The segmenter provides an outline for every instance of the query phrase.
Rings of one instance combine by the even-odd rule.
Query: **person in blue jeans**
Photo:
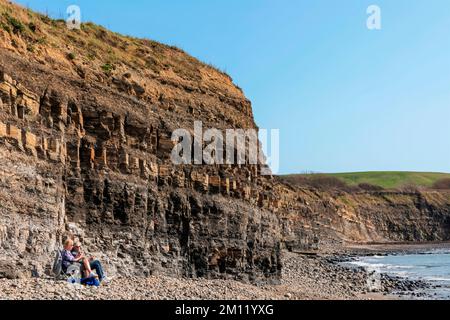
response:
[[[96,260],[92,260],[94,261],[90,261],[90,266],[91,270],[95,270],[99,278],[99,281],[102,282],[105,278],[105,277],[102,265],[101,265],[100,261]]]
[[[100,261],[91,257],[89,260],[89,269],[95,271],[98,277],[100,282],[102,282],[105,278],[105,274],[102,265]],[[81,250],[81,244],[79,241],[75,241],[71,252],[75,257],[80,256],[84,256]]]

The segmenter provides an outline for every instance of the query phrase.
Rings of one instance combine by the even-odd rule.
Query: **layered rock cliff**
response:
[[[43,273],[51,261],[54,251],[66,236],[80,237],[88,250],[98,255],[108,266],[110,272],[129,272],[144,275],[161,272],[175,276],[231,277],[246,280],[276,280],[280,273],[281,234],[277,216],[268,208],[255,205],[260,197],[257,166],[172,166],[169,156],[174,144],[170,139],[172,131],[178,128],[193,128],[194,120],[202,121],[205,128],[255,128],[250,103],[226,75],[174,48],[149,41],[119,36],[91,24],[83,25],[81,30],[66,30],[64,22],[52,20],[3,2],[0,59],[2,71],[0,75],[0,152],[1,156],[0,229],[0,275]]]
[[[169,158],[174,142],[170,140],[172,131],[179,128],[192,129],[195,121],[202,121],[205,129],[255,128],[251,104],[227,75],[194,59],[178,49],[150,41],[117,35],[93,24],[83,24],[81,30],[67,30],[64,21],[56,21],[2,1],[0,21],[0,206],[0,276],[14,277],[42,274],[50,266],[54,251],[67,236],[79,237],[87,249],[104,261],[109,271],[144,275],[162,273],[174,276],[235,278],[247,281],[277,281],[281,273],[281,251],[283,247],[295,249],[341,244],[347,242],[449,240],[449,196],[445,194],[330,194],[293,187],[274,178],[260,175],[260,165],[173,165]]]
[[[320,191],[308,188],[292,186],[280,181],[276,188],[281,189],[279,192],[283,195],[281,203],[286,207],[281,209],[283,213],[280,217],[283,228],[282,232],[284,245],[293,250],[301,250],[337,248],[351,244],[428,242],[450,241],[450,192],[440,191],[405,192],[395,191],[355,192],[351,193],[340,191]]]

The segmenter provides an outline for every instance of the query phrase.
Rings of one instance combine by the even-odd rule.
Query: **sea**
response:
[[[405,278],[412,280],[422,280],[430,283],[432,288],[428,289],[419,289],[423,291],[418,293],[423,293],[423,299],[450,300],[450,249],[439,249],[422,253],[385,255],[376,256],[367,256],[359,257],[348,263],[354,266],[362,267],[374,273],[374,277],[376,280],[376,274],[382,273],[394,276]]]

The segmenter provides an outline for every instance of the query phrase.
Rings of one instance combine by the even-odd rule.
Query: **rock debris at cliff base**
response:
[[[177,279],[165,276],[113,278],[109,283],[98,288],[81,287],[70,285],[63,281],[57,281],[45,279],[30,279],[12,280],[0,279],[0,299],[13,300],[29,299],[36,300],[44,299],[49,300],[148,300],[182,299],[221,300],[253,300],[342,299],[346,300],[359,299],[371,299],[375,296],[367,290],[367,272],[360,270],[350,270],[329,262],[326,258],[305,256],[285,252],[284,257],[284,265],[281,283],[277,285],[263,285],[257,286],[231,280],[185,279]],[[419,288],[417,284],[410,282],[406,283],[384,277],[382,290],[376,293],[375,297],[379,298],[396,290],[413,290]]]
[[[269,285],[255,286],[231,280],[183,279],[177,279],[163,276],[143,278],[139,277],[113,278],[110,283],[99,288],[89,288],[70,285],[63,281],[57,281],[44,279],[0,280],[0,299],[65,299],[128,299],[132,300],[137,299],[225,299],[262,300],[271,299],[351,299],[364,290],[364,281],[363,274],[351,273],[354,277],[355,283],[336,281],[337,273],[331,274],[323,261],[299,256],[292,254],[288,254],[285,260],[286,266],[283,270],[283,279],[280,285]]]

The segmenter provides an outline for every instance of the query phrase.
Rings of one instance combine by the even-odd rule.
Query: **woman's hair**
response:
[[[70,239],[66,239],[64,243],[64,247],[73,246],[73,240],[69,238]]]

